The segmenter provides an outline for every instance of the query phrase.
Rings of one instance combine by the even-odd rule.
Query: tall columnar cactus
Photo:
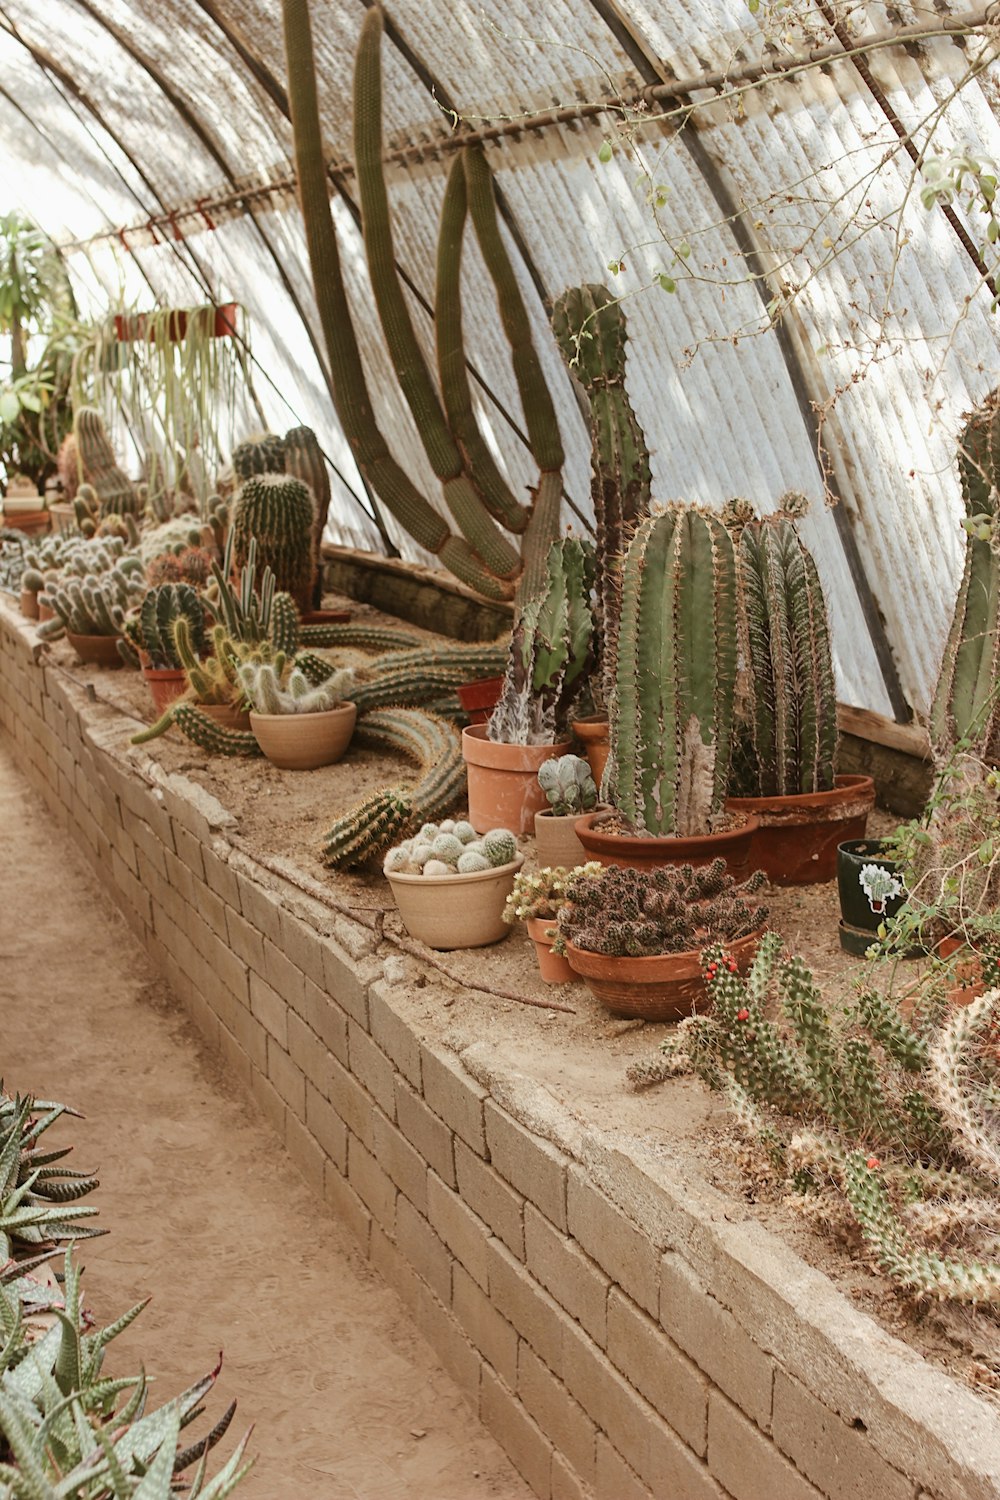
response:
[[[1000,388],[972,415],[959,441],[958,466],[966,513],[965,528],[967,532],[965,565],[937,684],[930,722],[931,740],[937,750],[945,755],[963,738],[989,763],[1000,765],[1000,558],[1000,509],[996,479],[1000,466]]]
[[[625,383],[627,329],[622,307],[602,284],[589,284],[566,291],[555,303],[551,319],[553,331],[569,370],[583,388],[589,401],[592,439],[592,499],[596,524],[597,686],[606,706],[612,694],[621,600],[621,561],[636,525],[649,511],[651,480],[649,457],[643,433],[628,398]]]
[[[266,474],[280,474],[285,472],[285,439],[274,433],[260,433],[235,446],[232,459],[234,472],[240,482]]]
[[[734,753],[730,792],[743,796],[781,796],[828,791],[834,787],[834,758],[838,739],[835,683],[825,599],[813,558],[799,538],[793,520],[781,513],[744,525],[739,537],[738,562],[745,616],[748,659]]]
[[[282,474],[266,474],[245,480],[234,498],[231,532],[233,539],[232,560],[237,570],[244,568],[252,541],[256,541],[261,563],[273,571],[277,588],[292,595],[300,609],[308,609],[312,605],[314,560],[312,543],[315,511],[315,502],[307,486],[296,478]]]
[[[541,588],[523,600],[512,635],[503,687],[497,705],[488,721],[488,738],[504,743],[535,744],[553,743],[563,726],[568,708],[579,689],[591,659],[593,624],[589,601],[593,572],[593,548],[569,536],[551,545]]]
[[[423,710],[394,709],[371,712],[359,720],[354,740],[374,748],[399,752],[416,762],[420,776],[415,785],[392,787],[375,793],[338,820],[324,837],[323,862],[335,868],[353,867],[381,857],[396,842],[424,822],[449,812],[464,795],[465,772],[459,735],[454,726]]]
[[[318,609],[322,603],[323,586],[322,567],[322,541],[331,499],[331,491],[328,469],[316,435],[310,427],[302,426],[291,429],[285,435],[285,468],[287,472],[307,485],[314,499],[315,507],[312,541],[314,576],[312,607]]]
[[[81,407],[76,410],[74,428],[78,456],[84,480],[94,488],[99,499],[102,517],[111,513],[136,514],[139,510],[139,502],[133,485],[119,465],[105,429],[103,419],[99,411],[90,407]]]
[[[623,563],[621,620],[611,713],[609,770],[613,803],[636,831],[651,835],[700,835],[711,831],[728,791],[738,670],[738,606],[736,558],[731,538],[718,517],[698,507],[675,505],[639,524]]]
[[[345,289],[331,214],[317,94],[308,0],[282,0],[286,53],[299,189],[319,312],[329,357],[338,416],[363,476],[395,520],[457,577],[486,598],[511,599],[520,580],[526,596],[540,585],[549,545],[558,536],[563,455],[554,407],[533,345],[529,319],[499,227],[491,177],[482,152],[471,147],[456,158],[446,192],[440,232],[435,324],[440,385],[435,385],[417,340],[394,260],[392,228],[382,162],[380,45],[383,20],[379,6],[369,10],[363,24],[355,75],[355,155],[369,273],[391,359],[458,534],[417,488],[393,457],[376,422]],[[521,507],[496,470],[483,462],[488,450],[478,426],[469,390],[462,336],[460,271],[465,223],[470,215],[498,298],[500,319],[509,342],[531,449],[540,473],[531,507]]]

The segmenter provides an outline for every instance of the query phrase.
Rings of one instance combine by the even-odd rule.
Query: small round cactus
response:
[[[434,858],[427,861],[422,870],[423,876],[437,877],[448,876],[454,873],[454,867],[437,858]]]
[[[459,874],[468,874],[486,871],[492,868],[488,859],[485,855],[475,850],[466,850],[459,858],[457,862],[457,869]]]
[[[431,844],[418,837],[413,842],[410,858],[411,863],[421,868],[433,857],[433,849]]]
[[[455,826],[455,820],[449,818],[442,821],[438,824],[440,833],[453,833]]]
[[[420,841],[430,843],[438,836],[441,831],[439,824],[429,822],[422,825],[418,832],[417,837]]]
[[[384,873],[405,873],[410,865],[410,852],[407,845],[402,845],[390,850],[386,856],[383,865]]]
[[[471,823],[463,820],[455,822],[452,832],[465,846],[476,840],[476,832]]]
[[[497,828],[486,833],[482,840],[484,852],[491,865],[497,867],[509,863],[515,859],[517,852],[516,840],[514,834],[507,829]]]
[[[443,832],[433,841],[432,848],[435,858],[442,860],[449,864],[456,865],[458,860],[464,851],[464,846],[452,833]]]

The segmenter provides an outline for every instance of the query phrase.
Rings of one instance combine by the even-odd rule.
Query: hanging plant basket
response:
[[[115,314],[114,322],[116,340],[121,343],[141,341],[160,342],[182,342],[188,335],[189,326],[201,325],[198,331],[212,337],[232,337],[236,334],[239,303],[233,302],[213,307],[209,304],[199,308],[170,310],[167,314]]]

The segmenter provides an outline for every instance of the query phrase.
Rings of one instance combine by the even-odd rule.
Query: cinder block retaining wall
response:
[[[407,1021],[405,997],[384,978],[371,933],[269,875],[230,844],[233,819],[213,798],[126,744],[131,725],[37,655],[32,631],[0,605],[0,722],[19,763],[63,827],[74,838],[206,1037],[257,1101],[297,1166],[398,1294],[473,1406],[542,1500],[650,1500],[983,1500],[1000,1495],[1000,1422],[992,1409],[891,1338],[733,1203],[675,1168],[621,1151],[607,1134],[569,1117],[547,1090],[472,1045],[459,1055],[419,1035]]]

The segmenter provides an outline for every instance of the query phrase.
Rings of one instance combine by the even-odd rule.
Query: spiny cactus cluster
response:
[[[74,635],[113,636],[123,634],[127,611],[143,598],[146,588],[140,561],[135,557],[122,557],[112,569],[99,575],[91,574],[82,578],[70,577],[64,582],[46,586],[45,597],[54,611],[54,617],[38,627],[38,636],[44,640],[57,638],[65,631]]]
[[[496,828],[479,837],[468,821],[445,819],[439,823],[429,822],[424,824],[413,837],[390,850],[382,863],[385,873],[422,875],[432,877],[478,873],[509,864],[517,855],[516,836],[507,829]]]
[[[146,577],[151,588],[168,583],[186,583],[200,589],[206,588],[211,576],[213,558],[202,546],[189,544],[180,544],[153,557],[146,567]]]
[[[537,772],[537,779],[553,812],[558,816],[567,816],[574,813],[582,815],[597,804],[597,789],[590,771],[589,763],[580,757],[570,754],[560,757],[554,757],[544,762]]]
[[[731,536],[717,516],[696,506],[671,505],[658,515],[640,522],[628,547],[622,570],[622,604],[612,706],[608,773],[611,800],[634,831],[651,835],[701,835],[713,831],[728,795],[738,677],[738,574]]]
[[[143,652],[148,658],[147,665],[158,670],[173,668],[178,669],[183,665],[175,639],[177,621],[183,617],[187,623],[191,651],[199,657],[207,652],[205,609],[199,596],[189,584],[164,583],[149,590],[143,599],[137,614],[126,620],[119,648],[124,660],[134,665]]]
[[[81,407],[76,411],[74,425],[77,452],[84,479],[96,492],[102,517],[112,513],[135,515],[139,510],[139,503],[133,485],[119,465],[105,429],[102,416],[95,408]]]
[[[174,625],[174,641],[179,661],[187,676],[189,691],[180,699],[174,701],[154,724],[132,737],[132,744],[146,744],[175,726],[210,754],[255,755],[261,752],[251,731],[235,730],[216,724],[212,717],[200,712],[200,706],[224,706],[241,710],[245,705],[245,694],[238,670],[249,663],[275,660],[275,652],[269,642],[250,643],[232,640],[224,626],[215,626],[211,633],[211,653],[201,657],[195,652],[189,621],[181,614]]]
[[[275,576],[267,565],[262,570],[258,587],[256,539],[251,539],[237,587],[231,580],[233,538],[231,532],[221,566],[213,564],[214,587],[208,594],[209,605],[224,626],[230,639],[251,644],[266,642],[287,655],[294,655],[299,643],[300,629],[298,610],[289,594],[276,592]]]
[[[342,705],[353,685],[354,672],[349,668],[335,670],[315,687],[303,672],[279,654],[273,662],[249,661],[237,666],[237,674],[245,695],[253,711],[267,715],[302,714],[325,712]]]
[[[763,872],[756,872],[739,886],[726,872],[725,860],[720,858],[697,870],[688,865],[660,867],[651,871],[609,867],[596,874],[575,874],[567,887],[568,904],[561,909],[559,920],[561,938],[589,951],[619,956],[638,957],[697,950],[715,942],[732,942],[759,930],[767,920],[767,908],[749,900],[764,884]]]
[[[315,502],[307,486],[296,478],[282,474],[266,473],[245,480],[234,497],[231,527],[233,542],[232,561],[238,571],[244,567],[248,558],[251,541],[255,541],[262,564],[274,571],[277,588],[291,594],[300,609],[309,609],[312,603],[315,562],[312,548]]]
[[[859,1234],[883,1272],[908,1293],[929,1297],[1000,1306],[1000,1261],[997,1234],[1000,1218],[1000,1068],[996,1043],[1000,1028],[1000,991],[992,990],[968,1006],[950,1007],[934,992],[906,1019],[894,1001],[871,987],[861,987],[855,1006],[846,1013],[830,1013],[801,957],[781,957],[782,939],[766,934],[745,980],[729,970],[717,950],[705,956],[713,1010],[709,1015],[684,1019],[676,1036],[663,1045],[670,1072],[695,1071],[709,1087],[723,1093],[752,1140],[760,1144],[794,1191],[794,1199],[806,1216],[846,1234]]]
[[[523,600],[514,625],[501,695],[487,725],[488,739],[502,743],[538,745],[554,742],[565,724],[568,708],[582,686],[591,658],[593,623],[589,602],[593,571],[593,548],[575,538],[565,537],[549,548],[542,585]]]
[[[834,783],[834,758],[838,739],[836,697],[826,604],[814,561],[800,539],[787,510],[747,522],[740,516],[738,562],[748,650],[747,666],[729,790],[735,796],[784,796],[832,790]]]

